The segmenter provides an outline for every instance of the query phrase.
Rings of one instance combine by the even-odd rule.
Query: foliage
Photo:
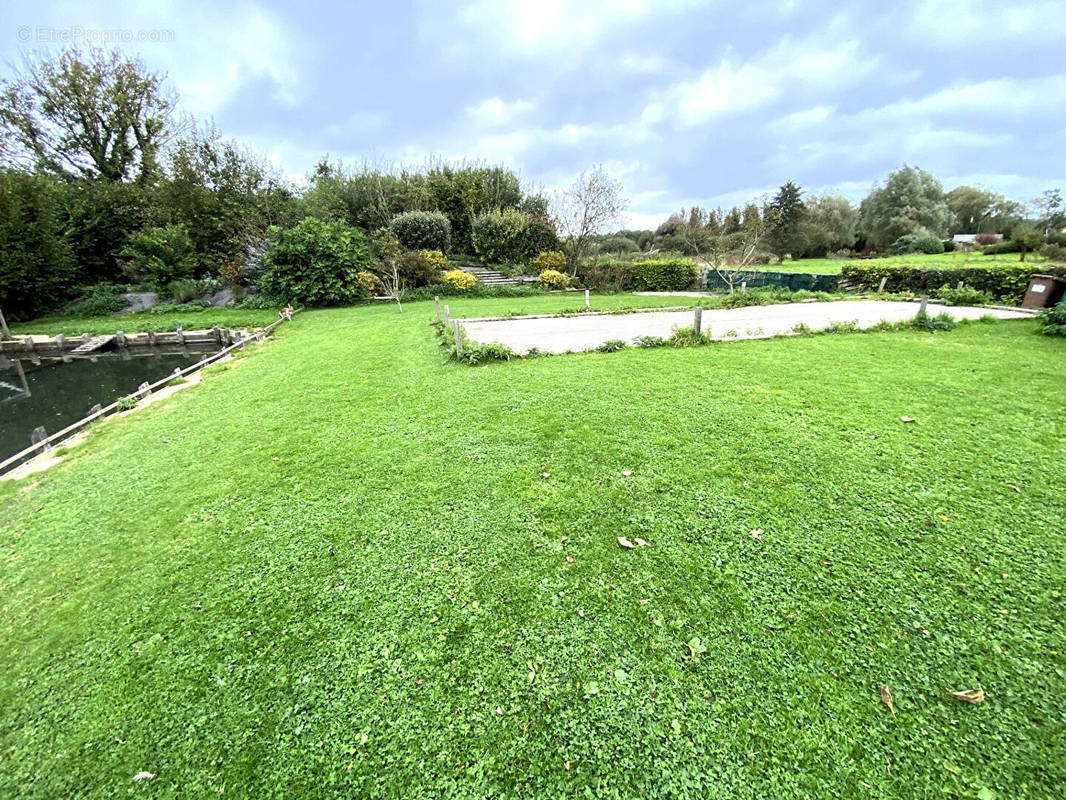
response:
[[[148,72],[143,63],[117,52],[67,50],[54,57],[41,52],[25,56],[23,69],[11,79],[0,82],[0,152],[9,163],[32,165],[45,172],[118,182],[134,179],[143,186],[157,175],[159,150],[176,128],[173,116],[177,100],[163,88],[163,75]]]
[[[532,266],[535,271],[539,273],[550,270],[562,271],[566,265],[566,255],[561,251],[557,250],[541,251],[532,259]]]
[[[623,282],[624,288],[636,291],[673,291],[691,288],[697,277],[697,268],[692,260],[681,258],[660,258],[636,262],[629,267]]]
[[[450,245],[451,225],[447,217],[439,211],[410,211],[399,214],[390,221],[389,229],[404,249],[411,250],[436,250],[447,253]]]
[[[977,306],[991,304],[992,298],[988,292],[981,291],[970,286],[954,287],[945,284],[937,291],[936,295],[944,304],[956,306]]]
[[[443,271],[449,268],[448,258],[439,250],[420,250],[419,256],[425,264],[435,271]]]
[[[103,283],[95,286],[80,300],[66,311],[68,315],[89,317],[113,314],[126,308],[130,303],[122,294],[125,290],[124,286],[107,283]]]
[[[169,282],[166,287],[167,294],[177,303],[187,303],[200,297],[202,293],[200,283],[197,281],[189,279],[180,279]]]
[[[1043,334],[1057,336],[1066,336],[1066,298],[1051,308],[1045,308],[1040,310],[1037,315],[1040,330]]]
[[[393,258],[398,274],[405,288],[415,288],[428,285],[440,279],[441,271],[439,264],[441,259],[435,255],[426,256],[425,254],[439,253],[439,251],[423,250],[422,251],[397,253]],[[389,259],[383,259],[383,267],[385,263]],[[382,267],[377,270],[382,273]]]
[[[868,242],[881,247],[887,246],[902,236],[924,230],[937,237],[946,236],[953,216],[940,183],[930,172],[906,165],[890,175],[883,186],[875,188],[860,206],[860,227]]]
[[[272,247],[265,257],[266,269],[261,282],[262,293],[278,301],[313,306],[326,306],[350,302],[360,296],[359,273],[370,269],[372,262],[362,233],[343,222],[327,223],[309,216],[289,230],[272,230]]]
[[[532,216],[512,208],[504,208],[485,212],[474,218],[471,229],[472,243],[477,253],[485,262],[499,264],[512,264],[527,263],[539,253],[557,247],[558,241],[553,225],[545,218]]]
[[[538,283],[542,286],[548,289],[557,290],[565,289],[569,282],[566,275],[554,269],[545,269],[538,275]]]
[[[62,185],[54,179],[10,169],[0,169],[0,308],[10,321],[30,318],[58,305],[67,298],[77,278],[70,245],[63,231],[60,202]]]
[[[626,340],[616,339],[612,339],[603,343],[596,348],[596,351],[604,353],[610,353],[617,352],[624,349],[628,346]]]
[[[1021,204],[1011,201],[999,194],[969,186],[960,186],[947,193],[946,199],[953,216],[950,233],[974,233],[985,231],[1007,234],[1012,226],[1018,222],[1024,213]],[[978,239],[978,244],[987,244]]]
[[[136,407],[138,403],[138,399],[134,396],[128,395],[117,399],[116,404],[116,409],[121,412],[130,410]]]
[[[666,346],[674,348],[683,348],[692,347],[710,344],[712,340],[709,333],[705,331],[697,333],[694,327],[690,326],[676,329],[666,341]]]
[[[795,183],[789,181],[780,187],[777,193],[767,206],[763,216],[767,232],[767,246],[781,261],[790,253],[798,254],[804,250],[806,237],[803,228],[807,215],[807,208],[802,198],[802,191]]]
[[[1048,243],[1041,248],[1040,253],[1043,258],[1049,261],[1066,262],[1066,247],[1058,244]]]
[[[192,242],[187,230],[182,225],[169,225],[144,229],[130,235],[120,254],[124,261],[123,270],[135,280],[161,287],[177,279],[193,275],[196,266]]]
[[[926,313],[918,313],[912,323],[914,328],[932,332],[952,330],[955,324],[954,318],[948,312],[943,312],[935,316],[930,315]]]
[[[455,269],[443,272],[443,279],[446,284],[457,290],[465,292],[474,288],[478,281],[476,277],[472,274],[459,269]]]
[[[195,301],[193,302],[188,302],[168,303],[160,304],[152,308],[149,313],[157,315],[181,313],[200,313],[211,307],[206,301]]]
[[[877,290],[882,278],[887,278],[886,292],[911,292],[915,294],[935,294],[943,285],[954,286],[960,281],[972,289],[989,295],[994,299],[1018,303],[1027,288],[1033,269],[1019,264],[999,264],[988,267],[948,267],[902,266],[886,262],[869,261],[861,263],[846,264],[842,267],[841,274],[843,279],[867,291]],[[1042,267],[1041,272],[1066,278],[1066,267]]]
[[[1031,225],[1027,223],[1021,223],[1012,228],[1011,233],[1011,241],[1015,242],[1020,248],[1020,261],[1024,261],[1026,253],[1031,250],[1035,250],[1041,247],[1044,242],[1044,238],[1043,234]]]
[[[628,201],[623,197],[621,183],[606,173],[600,165],[578,175],[570,187],[555,196],[553,203],[553,210],[570,268],[574,275],[588,248],[591,238],[619,220],[628,206]]]
[[[915,253],[938,254],[944,252],[944,245],[938,237],[925,230],[919,230],[901,236],[891,244],[891,253],[898,255],[905,255]]]
[[[384,286],[380,278],[372,272],[364,270],[356,273],[356,278],[357,296],[363,299],[383,295],[385,290]]]

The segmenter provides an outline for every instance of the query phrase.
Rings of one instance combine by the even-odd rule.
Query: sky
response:
[[[1060,0],[983,3],[946,0],[856,2],[641,0],[401,0],[339,4],[318,2],[62,2],[7,0],[0,12],[0,69],[8,76],[26,50],[56,51],[67,43],[113,47],[141,56],[151,69],[167,73],[187,112],[270,159],[286,176],[299,183],[324,155],[349,165],[418,166],[431,159],[488,161],[514,168],[528,188],[553,192],[596,163],[620,180],[629,199],[626,227],[653,227],[681,207],[742,204],[792,179],[810,193],[841,193],[855,203],[904,162],[931,170],[950,189],[965,182],[1026,202],[1050,187],[1066,186],[1066,17]]]

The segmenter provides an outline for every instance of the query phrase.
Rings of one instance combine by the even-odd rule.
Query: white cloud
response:
[[[1009,40],[1023,41],[1028,45],[1038,42],[1061,42],[1066,35],[1066,15],[1060,0],[1044,2],[1014,2],[997,4],[985,3],[976,4],[970,0],[919,0],[915,6],[912,24],[900,26],[902,30],[910,31],[912,36],[924,43],[935,42],[938,46],[969,49],[988,42],[1000,45]]]
[[[507,102],[498,97],[492,97],[474,105],[467,106],[465,112],[468,119],[477,124],[487,126],[500,126],[509,124],[519,118],[528,114],[536,109],[536,103],[532,101],[518,100]]]

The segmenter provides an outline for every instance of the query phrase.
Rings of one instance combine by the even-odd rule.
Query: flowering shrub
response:
[[[449,265],[448,260],[440,250],[423,249],[418,253],[423,262],[434,270],[446,270]]]
[[[476,276],[461,270],[455,269],[444,272],[443,279],[446,284],[458,290],[467,291],[473,289],[477,282]]]
[[[546,269],[540,272],[538,279],[539,284],[549,289],[565,289],[568,283],[567,276],[555,269]]]
[[[385,290],[381,280],[378,276],[368,271],[360,271],[356,277],[356,282],[358,289],[358,295],[363,298],[383,295]]]
[[[562,272],[566,264],[566,258],[563,252],[555,250],[540,252],[532,261],[532,265],[537,271],[542,273],[549,270]]]

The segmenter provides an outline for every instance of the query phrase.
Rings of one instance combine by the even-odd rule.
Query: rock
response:
[[[233,301],[234,297],[233,289],[225,288],[206,298],[212,307],[222,307]]]
[[[148,310],[157,303],[158,299],[157,293],[151,292],[130,292],[120,295],[128,301],[129,305],[117,313],[121,314],[125,314]]]

